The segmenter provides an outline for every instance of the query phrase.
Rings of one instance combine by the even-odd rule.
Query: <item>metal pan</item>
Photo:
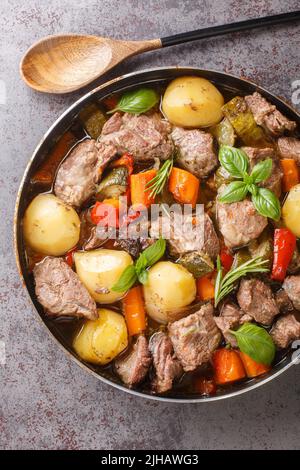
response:
[[[71,125],[78,114],[86,105],[104,98],[114,92],[122,92],[138,85],[163,84],[177,77],[187,75],[194,75],[203,77],[212,81],[224,92],[246,95],[258,91],[275,105],[288,117],[300,124],[300,117],[296,110],[271,93],[251,82],[225,73],[188,67],[167,67],[165,68],[157,68],[129,74],[119,77],[100,86],[88,93],[77,101],[64,112],[48,130],[38,145],[29,161],[20,185],[16,202],[14,222],[14,243],[17,266],[24,285],[34,306],[37,317],[44,325],[49,333],[70,358],[74,360],[77,364],[100,380],[133,395],[162,401],[175,402],[205,402],[223,399],[236,396],[263,385],[281,374],[293,365],[292,355],[293,351],[289,350],[273,368],[268,375],[224,388],[218,392],[216,396],[210,397],[197,397],[196,395],[172,394],[165,396],[155,396],[143,391],[130,390],[117,381],[108,376],[104,369],[100,371],[91,365],[81,361],[72,350],[70,346],[65,342],[52,322],[48,321],[35,297],[33,280],[26,267],[26,260],[22,235],[22,219],[26,208],[32,197],[30,181],[32,176],[46,158],[49,150]]]

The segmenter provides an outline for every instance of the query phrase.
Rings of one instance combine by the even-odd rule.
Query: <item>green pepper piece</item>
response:
[[[212,261],[209,256],[199,251],[194,251],[186,253],[180,257],[177,261],[180,264],[185,267],[188,271],[192,273],[195,278],[201,277],[213,271],[214,269],[214,265]]]
[[[91,104],[82,110],[79,115],[79,118],[88,134],[89,134],[91,138],[96,139],[98,138],[102,130],[103,126],[106,121],[106,118],[104,114],[98,107],[96,104]]]
[[[102,180],[98,186],[97,195],[96,193],[97,199],[101,200],[109,198],[117,198],[123,194],[126,190],[128,182],[128,169],[124,166],[120,166],[122,167],[117,167],[112,169],[108,175]]]
[[[232,269],[236,269],[237,268],[244,263],[250,260],[251,258],[251,256],[248,249],[247,248],[244,248],[240,249],[235,253],[233,262],[232,267]]]
[[[234,129],[229,120],[230,119],[224,118],[221,122],[214,126],[209,129],[209,131],[216,139],[219,145],[219,146],[224,145],[234,146],[236,136],[235,135]]]
[[[262,128],[257,125],[255,121],[254,117],[252,113],[249,109],[243,97],[236,96],[222,107],[223,112],[230,122],[239,138],[240,138],[245,145],[252,146],[261,146],[270,145]]]
[[[214,177],[214,180],[216,188],[219,189],[223,184],[227,184],[235,180],[234,179],[229,173],[228,173],[226,169],[221,166],[216,170]]]
[[[267,260],[269,264],[265,266],[269,268],[270,269],[271,268],[273,261],[273,240],[271,235],[267,232],[263,232],[263,234],[256,240],[251,241],[248,246],[249,252],[252,258],[253,257],[260,256],[263,260]]]

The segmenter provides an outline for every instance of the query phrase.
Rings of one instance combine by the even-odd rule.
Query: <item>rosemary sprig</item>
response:
[[[153,178],[147,183],[146,188],[151,190],[150,197],[154,197],[162,192],[163,189],[168,179],[170,174],[173,167],[173,159],[170,159],[166,160],[158,171],[155,177]]]
[[[262,273],[267,272],[270,270],[265,266],[268,260],[264,260],[258,256],[254,258],[247,261],[236,268],[230,269],[223,278],[223,268],[222,268],[220,259],[218,256],[217,263],[217,275],[215,285],[215,308],[220,301],[234,289],[236,281],[242,277],[250,273]]]

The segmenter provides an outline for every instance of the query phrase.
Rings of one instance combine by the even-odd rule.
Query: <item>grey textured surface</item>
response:
[[[216,403],[197,405],[164,404],[131,397],[99,382],[66,358],[62,350],[57,348],[35,317],[27,296],[20,283],[15,265],[12,246],[12,219],[16,192],[27,161],[40,138],[54,120],[77,96],[46,96],[33,92],[24,85],[18,76],[18,64],[25,49],[42,36],[64,32],[88,33],[135,39],[156,37],[208,25],[299,8],[299,1],[225,1],[161,0],[144,2],[137,0],[0,0],[0,129],[1,134],[0,185],[1,201],[0,264],[0,339],[6,343],[6,366],[0,366],[0,447],[8,449],[74,449],[184,449],[269,448],[299,449],[300,417],[300,367],[293,367],[276,381],[238,398]],[[223,70],[250,78],[291,101],[291,82],[300,78],[299,63],[300,25],[239,34],[229,37],[195,43],[149,54],[132,60],[117,69],[111,76],[148,67],[167,65],[189,65]],[[2,96],[6,85],[6,105]]]

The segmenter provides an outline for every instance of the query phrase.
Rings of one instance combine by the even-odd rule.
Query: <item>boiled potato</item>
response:
[[[26,210],[23,222],[23,232],[26,243],[34,250],[40,253],[48,255],[59,256],[64,254],[76,245],[79,239],[80,231],[80,220],[78,215],[74,209],[52,194],[38,194],[32,201]]]
[[[224,101],[222,94],[218,90],[211,82],[203,78],[192,76],[188,76],[178,78],[172,81],[167,88],[163,97],[162,104],[162,108],[163,112],[169,121],[176,125],[186,127],[207,127],[217,124],[222,118],[222,108]]]
[[[112,303],[122,298],[125,292],[115,292],[110,290],[111,288],[118,280],[125,268],[133,263],[131,256],[127,252],[114,250],[102,249],[88,251],[86,252],[78,252],[74,253],[74,259],[77,273],[80,279],[97,303],[103,303],[107,304]]]
[[[300,183],[291,189],[286,199],[282,208],[282,215],[285,226],[297,237],[300,237]]]
[[[174,319],[171,310],[181,308],[190,304],[196,298],[196,283],[194,277],[187,269],[180,265],[169,261],[163,261],[158,263],[149,269],[147,282],[143,287],[145,304],[148,315],[158,322],[164,324]]]
[[[88,362],[97,364],[99,360],[92,347],[92,338],[97,326],[99,320],[90,320],[86,321],[75,338],[73,342],[73,347],[77,354],[84,360]]]
[[[85,323],[76,337],[73,343],[74,349],[80,357],[84,360],[95,364],[104,365],[110,362],[128,346],[128,336],[126,324],[123,316],[111,310],[105,309],[98,309],[99,318],[95,321],[89,320]]]

